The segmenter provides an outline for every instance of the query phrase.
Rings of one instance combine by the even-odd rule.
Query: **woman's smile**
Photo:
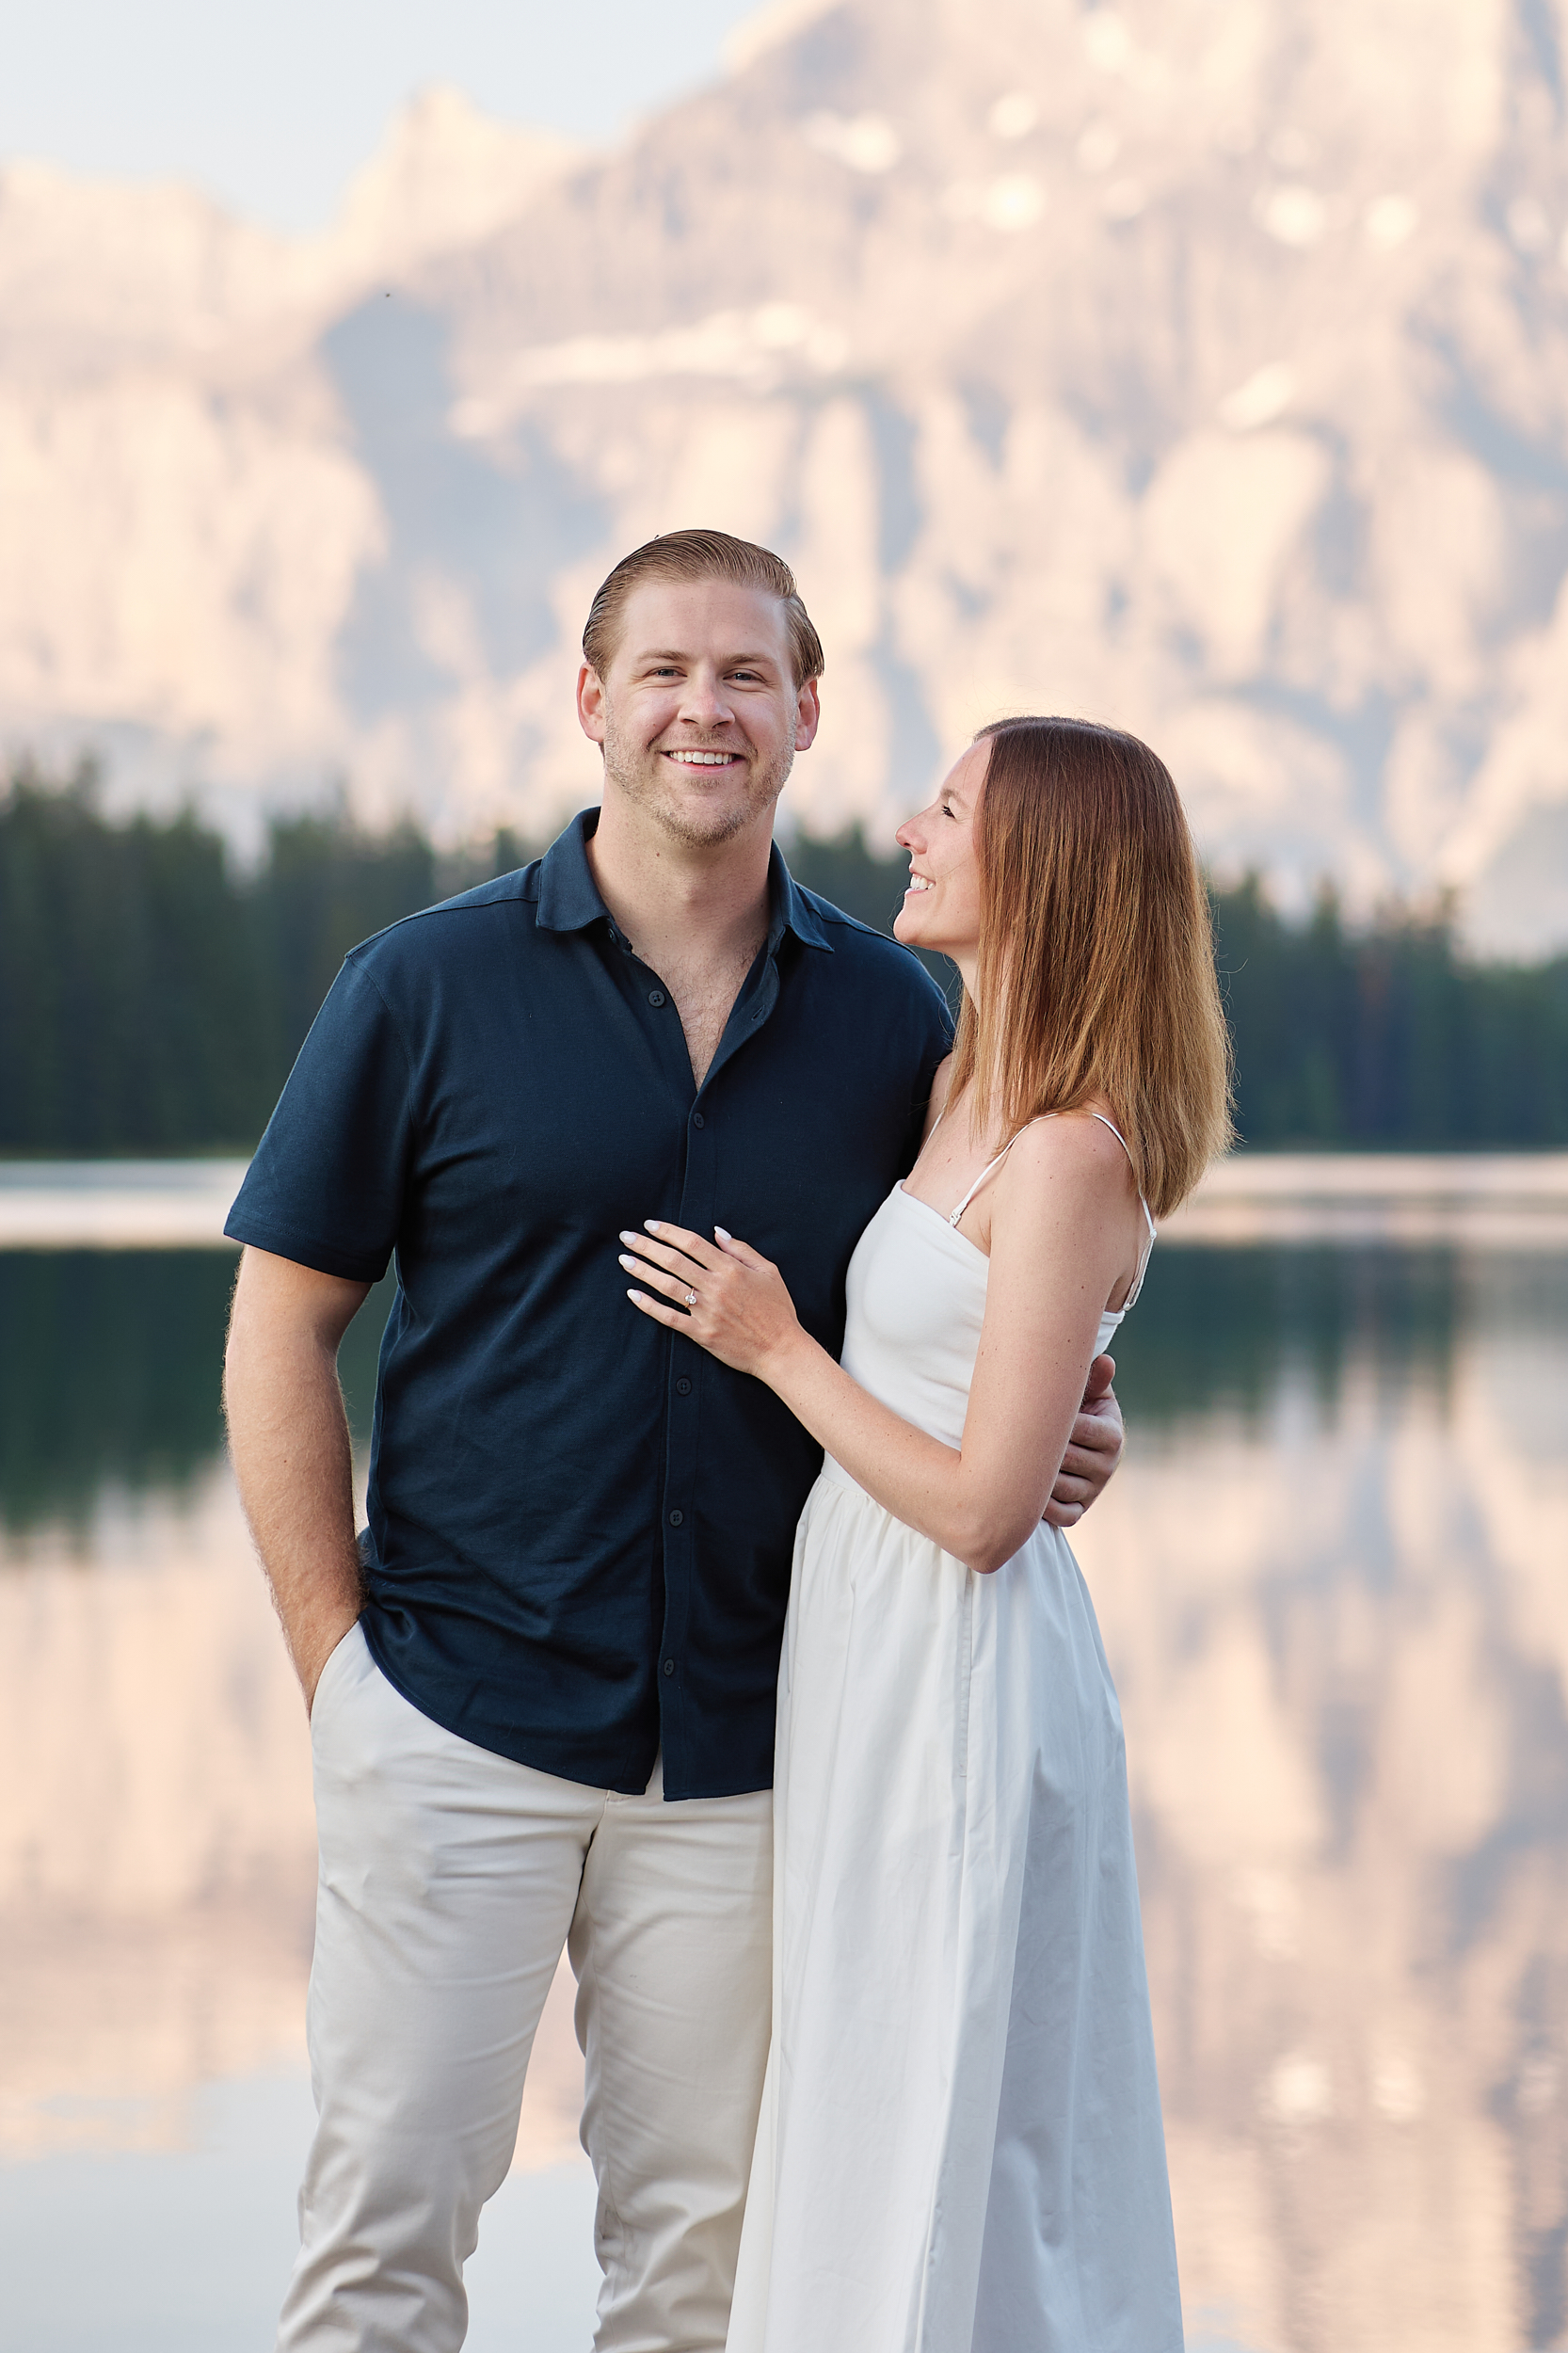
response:
[[[981,886],[975,839],[975,819],[989,755],[988,742],[971,745],[953,765],[930,807],[900,826],[896,839],[912,859],[904,893],[894,925],[895,936],[906,944],[951,955],[963,969],[979,946]],[[920,903],[929,897],[942,901],[928,911]]]

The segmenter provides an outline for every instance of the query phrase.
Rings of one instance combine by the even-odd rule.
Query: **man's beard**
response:
[[[603,750],[606,778],[684,848],[716,848],[744,831],[777,802],[792,768],[793,745],[787,744],[779,759],[769,768],[744,766],[745,790],[706,802],[682,801],[661,753],[648,753],[621,735],[608,709]],[[726,746],[692,745],[693,749],[722,749]]]

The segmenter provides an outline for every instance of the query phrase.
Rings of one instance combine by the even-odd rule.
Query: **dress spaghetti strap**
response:
[[[1144,1196],[1140,1190],[1138,1198],[1147,1227],[1147,1238],[1141,1251],[1133,1284],[1119,1312],[1124,1313],[1135,1305],[1142,1288],[1158,1229]],[[1121,1144],[1131,1167],[1132,1157],[1126,1139],[1111,1119],[1092,1111],[1089,1115],[1107,1127]]]
[[[955,1231],[963,1216],[982,1188],[1005,1159],[1013,1144],[1027,1128],[1061,1114],[1048,1113],[1026,1123],[979,1175],[947,1221]],[[1157,1232],[1156,1225],[1144,1196],[1140,1190],[1139,1201],[1147,1227],[1147,1236],[1140,1254],[1133,1283],[1119,1313],[1124,1313],[1135,1304],[1142,1289]],[[1132,1157],[1125,1137],[1110,1118],[1092,1111],[1089,1115],[1107,1127],[1122,1146],[1131,1167]]]
[[[956,1229],[965,1212],[991,1175],[1000,1167],[1018,1137],[1026,1130],[1021,1128],[997,1156],[982,1171],[948,1220],[950,1226]],[[1038,1119],[1026,1123],[1026,1128],[1059,1115],[1055,1114],[1044,1114]]]

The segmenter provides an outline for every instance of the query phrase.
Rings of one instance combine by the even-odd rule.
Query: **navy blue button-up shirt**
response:
[[[771,1784],[776,1682],[795,1524],[821,1452],[770,1390],[645,1318],[628,1302],[616,1235],[651,1215],[708,1233],[717,1222],[779,1263],[805,1327],[836,1355],[842,1340],[844,1272],[860,1231],[914,1156],[933,1073],[950,1045],[946,1004],[914,956],[797,887],[774,851],[769,936],[743,987],[701,1090],[696,1089],[677,1006],[609,919],[584,852],[598,813],[587,811],[533,865],[399,923],[351,952],[311,1031],[227,1223],[231,1237],[336,1276],[373,1282],[395,1250],[398,1286],[381,1350],[370,1475],[365,1635],[380,1668],[421,1711],[474,1744],[581,1784],[640,1791],[660,1748],[670,1799],[752,1791]]]

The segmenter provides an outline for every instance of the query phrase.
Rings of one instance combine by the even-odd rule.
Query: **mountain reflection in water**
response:
[[[1131,1461],[1076,1546],[1096,1597],[1128,1724],[1151,1977],[1189,2307],[1225,2309],[1238,2334],[1259,2345],[1523,2351],[1562,2342],[1568,2222],[1568,1257],[1380,1250],[1168,1252],[1155,1315],[1125,1336]]]
[[[1122,1343],[1129,1462],[1077,1541],[1124,1702],[1183,2272],[1193,2333],[1290,2353],[1528,2353],[1568,2332],[1568,1257],[1433,1247],[1162,1247]],[[216,1384],[231,1259],[197,1253],[0,1254],[0,2156],[24,2162],[53,2148],[169,2146],[196,2086],[297,2060],[313,1880],[306,1732],[218,1451]],[[548,2017],[519,2161],[548,2165],[572,2147],[578,2079],[567,2005]],[[352,1331],[344,1362],[357,1434],[366,1435],[383,1292]]]

